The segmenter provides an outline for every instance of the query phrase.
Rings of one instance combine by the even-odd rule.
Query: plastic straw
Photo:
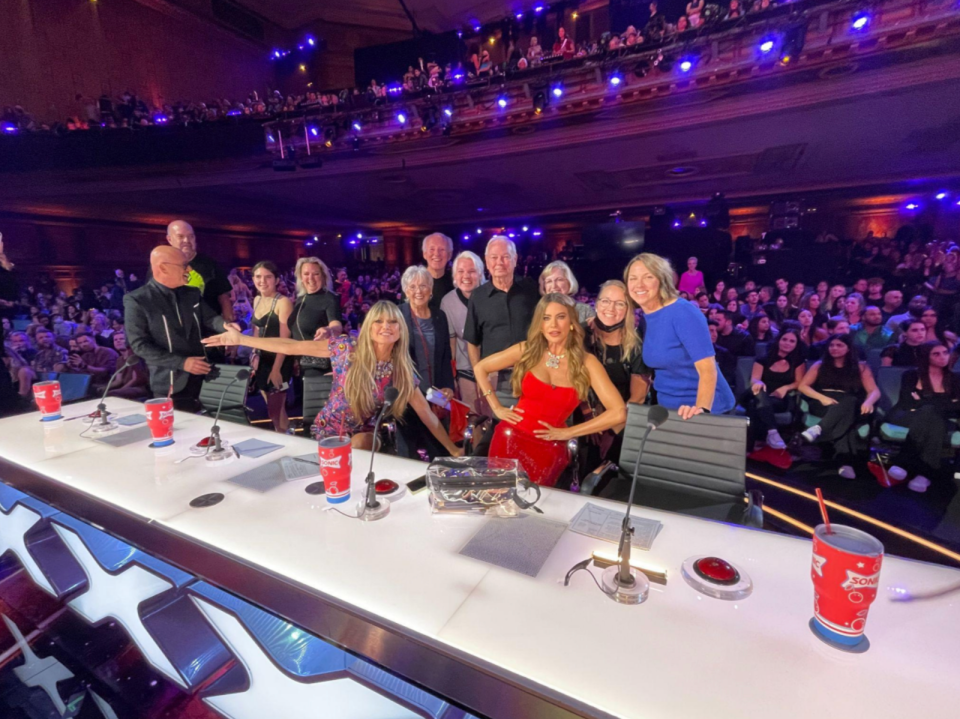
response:
[[[826,530],[826,534],[833,534],[824,499],[820,488],[819,487],[815,490],[820,508],[821,514]]]

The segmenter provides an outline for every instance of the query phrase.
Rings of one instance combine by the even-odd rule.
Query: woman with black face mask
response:
[[[638,330],[634,304],[630,298],[625,285],[617,280],[611,280],[601,285],[596,304],[596,314],[586,338],[586,348],[601,362],[609,377],[625,402],[644,403],[649,389],[650,370],[644,365],[642,358],[642,336]],[[587,459],[587,468],[592,469],[605,462],[618,462],[623,435],[623,424],[594,437]],[[587,420],[605,410],[592,391],[586,403],[581,407]]]

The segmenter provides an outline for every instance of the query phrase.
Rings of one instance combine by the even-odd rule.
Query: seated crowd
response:
[[[536,28],[528,32],[514,31],[502,34],[502,42],[493,47],[481,42],[467,42],[461,61],[440,63],[419,58],[402,73],[396,72],[397,82],[385,83],[372,80],[367,86],[321,91],[311,90],[312,82],[302,93],[285,95],[278,90],[267,91],[263,97],[254,90],[245,99],[214,98],[207,100],[149,100],[128,89],[115,98],[106,93],[98,97],[76,94],[64,119],[54,123],[43,122],[19,104],[6,105],[0,113],[0,132],[6,133],[51,131],[61,133],[93,129],[127,129],[157,126],[196,126],[219,122],[235,117],[248,117],[265,121],[291,113],[356,107],[360,98],[376,106],[395,93],[409,97],[456,88],[467,80],[507,76],[537,66],[550,59],[568,59],[599,55],[627,48],[688,40],[684,33],[702,32],[716,22],[738,19],[779,4],[770,0],[730,0],[722,4],[706,4],[704,0],[690,0],[675,22],[668,21],[655,1],[649,4],[649,19],[638,29],[632,24],[621,32],[606,32],[601,37],[576,43],[563,25],[556,29],[553,43],[541,43]]]
[[[472,451],[490,456],[521,457],[529,475],[542,485],[557,485],[568,468],[567,441],[585,437],[590,469],[618,460],[629,402],[661,404],[685,420],[702,413],[747,413],[756,445],[783,453],[788,445],[781,433],[790,430],[796,443],[816,444],[846,479],[866,475],[869,439],[896,441],[900,453],[883,475],[923,492],[941,476],[944,442],[960,414],[960,383],[951,370],[957,358],[957,295],[960,290],[960,247],[948,241],[923,241],[906,232],[893,239],[868,239],[852,248],[850,285],[822,280],[809,285],[778,276],[770,285],[745,278],[709,282],[692,256],[678,275],[666,259],[650,253],[638,255],[591,300],[562,259],[542,265],[533,256],[520,263],[514,242],[500,235],[489,240],[482,258],[467,250],[454,256],[452,240],[438,232],[422,240],[423,265],[360,273],[352,280],[345,269],[332,270],[318,257],[301,258],[291,272],[281,273],[271,261],[225,274],[212,259],[199,253],[191,225],[177,220],[168,229],[168,242],[151,253],[151,279],[144,283],[120,270],[98,290],[67,295],[39,282],[0,302],[6,363],[13,393],[28,399],[32,381],[50,372],[89,374],[96,389],[133,353],[142,359],[115,382],[110,394],[133,398],[171,394],[178,409],[197,410],[201,380],[217,361],[249,362],[254,369],[250,387],[263,396],[275,430],[293,431],[286,412],[292,377],[330,377],[330,397],[310,428],[314,436],[349,435],[356,446],[371,446],[374,419],[391,384],[400,394],[387,413],[397,420],[397,452],[411,457],[459,454],[465,414],[482,421]],[[0,247],[0,292],[14,269]],[[896,372],[896,391],[881,388],[883,372]],[[184,311],[203,327],[174,322]],[[29,323],[14,330],[10,317]]]

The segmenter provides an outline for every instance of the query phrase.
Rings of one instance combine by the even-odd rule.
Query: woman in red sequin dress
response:
[[[599,360],[584,350],[584,331],[579,323],[575,302],[566,295],[551,293],[542,297],[535,310],[526,341],[483,359],[473,367],[478,386],[500,423],[496,427],[489,451],[489,457],[517,458],[532,481],[545,486],[554,486],[568,462],[567,442],[571,439],[599,432],[623,424],[626,418],[626,405]],[[513,367],[512,392],[520,399],[508,409],[499,402],[490,384],[489,375]],[[592,388],[606,410],[589,421],[566,427],[566,421]]]

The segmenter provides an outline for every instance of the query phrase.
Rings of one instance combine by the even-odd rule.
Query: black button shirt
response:
[[[429,304],[432,309],[439,310],[441,302],[444,296],[454,289],[452,277],[450,271],[446,270],[440,279],[434,278],[431,300]]]
[[[492,282],[481,285],[473,291],[469,301],[463,337],[468,343],[479,346],[483,358],[504,350],[515,344],[526,340],[536,305],[540,299],[538,283],[530,278],[516,277],[508,293],[496,289]]]

